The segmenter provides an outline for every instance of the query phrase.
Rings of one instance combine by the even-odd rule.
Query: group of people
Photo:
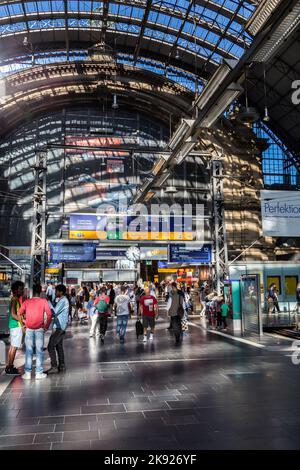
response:
[[[12,284],[12,294],[9,311],[10,347],[8,353],[8,362],[5,369],[6,374],[13,375],[20,375],[19,371],[14,365],[15,358],[17,350],[22,347],[23,337],[25,334],[25,371],[22,377],[25,380],[30,380],[32,372],[33,355],[35,352],[36,358],[36,379],[45,379],[48,375],[65,371],[65,364],[63,342],[68,323],[69,306],[69,302],[66,296],[66,287],[60,284],[55,287],[55,298],[49,301],[44,297],[42,297],[42,287],[39,285],[33,285],[32,297],[25,300],[24,295],[24,283],[21,281],[17,281]],[[51,363],[51,368],[44,373],[43,366],[43,358],[45,333],[49,328],[52,322],[52,331],[47,348]]]
[[[90,337],[99,337],[103,345],[107,329],[108,323],[108,319],[111,315],[116,317],[116,333],[121,343],[125,343],[125,337],[129,318],[134,315],[142,318],[144,333],[143,342],[148,341],[148,329],[150,329],[149,341],[152,341],[154,336],[155,320],[158,315],[158,306],[157,295],[155,287],[152,283],[145,287],[142,283],[134,285],[124,284],[119,286],[111,284],[107,284],[87,286],[82,286],[76,294],[76,290],[72,289],[70,295],[70,311],[69,315],[70,321],[77,319],[82,323],[82,319],[86,323],[90,318]]]
[[[33,286],[32,298],[24,299],[24,283],[18,280],[12,284],[12,293],[9,310],[10,347],[8,353],[8,360],[5,371],[10,375],[20,375],[19,371],[14,365],[17,350],[21,348],[25,336],[25,371],[21,377],[25,380],[31,379],[32,373],[33,355],[36,354],[36,379],[44,379],[49,375],[58,373],[66,370],[63,343],[68,324],[75,320],[82,322],[83,318],[90,321],[89,337],[99,336],[102,344],[104,343],[108,325],[108,319],[111,315],[116,317],[116,334],[120,343],[124,343],[129,318],[133,316],[137,317],[137,322],[141,323],[143,343],[154,340],[156,322],[159,313],[158,306],[158,290],[154,283],[144,285],[141,281],[135,285],[115,285],[109,284],[81,286],[76,293],[76,288],[67,289],[63,284],[54,285],[50,282],[45,290],[39,285]],[[176,343],[179,343],[183,335],[187,331],[188,310],[191,306],[190,294],[183,286],[179,286],[174,282],[167,285],[163,290],[167,304],[167,312],[170,319],[169,330],[174,333]],[[43,366],[43,355],[46,348],[50,357],[51,367],[44,373]],[[52,330],[47,347],[44,347],[45,334],[52,323]]]

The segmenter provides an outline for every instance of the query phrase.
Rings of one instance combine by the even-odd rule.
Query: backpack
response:
[[[137,320],[136,323],[135,328],[136,326],[136,332],[137,340],[140,335],[143,335],[144,329],[142,324],[140,320]]]
[[[102,298],[101,297],[98,303],[97,302],[96,308],[98,312],[98,313],[105,314],[107,313],[109,307],[107,302]]]

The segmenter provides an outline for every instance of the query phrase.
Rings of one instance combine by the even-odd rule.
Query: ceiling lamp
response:
[[[265,64],[263,64],[263,69],[264,87],[264,105],[265,103],[264,111],[264,115],[263,120],[264,122],[268,122],[270,119],[268,112],[267,101],[267,96],[266,79],[266,75]]]
[[[241,108],[236,118],[239,122],[244,124],[253,123],[259,120],[259,114],[256,109],[257,108],[251,107],[246,107],[248,106],[244,107],[241,107]]]
[[[247,78],[248,67],[246,67],[245,72],[245,106],[241,107],[241,108],[236,118],[238,122],[245,124],[251,124],[257,121],[258,121],[259,117],[260,117],[258,112],[257,112],[256,108],[252,107],[249,106],[248,101],[248,76]]]
[[[178,48],[176,48],[176,50],[175,59],[178,60],[181,58]]]
[[[164,191],[165,193],[170,194],[176,194],[178,192],[175,186],[168,186]]]
[[[112,109],[117,110],[119,107],[117,100],[117,96],[115,93],[113,96],[113,100]]]

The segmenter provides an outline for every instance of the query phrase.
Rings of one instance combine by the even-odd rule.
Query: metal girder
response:
[[[191,15],[191,11],[188,18],[189,19],[208,32],[212,32],[222,37],[224,29],[216,24],[216,22],[210,22],[197,15]],[[53,11],[46,12],[44,11],[31,12],[26,14],[28,21],[32,21],[44,19],[58,19],[63,17],[64,13],[60,11]],[[89,19],[92,21],[103,21],[103,13],[96,12],[76,11],[68,11],[68,19]],[[116,15],[113,13],[108,13],[107,22],[115,22],[128,23],[140,26],[143,20],[139,18],[122,16],[123,15]],[[0,24],[2,25],[19,23],[23,18],[19,15],[11,15],[8,17],[0,16]],[[244,46],[245,41],[238,36],[228,31],[226,32],[226,38],[234,44],[241,46]],[[172,33],[178,31],[171,28],[167,28],[162,24],[147,21],[149,26],[161,31],[166,32],[166,29]],[[182,12],[178,11],[166,12],[165,14],[172,18],[182,19]],[[155,4],[152,4],[151,11],[157,11],[162,12]],[[182,32],[184,36],[192,36]],[[246,45],[250,45],[249,41]]]
[[[31,293],[34,284],[44,283],[45,277],[46,253],[46,182],[47,160],[47,152],[36,152],[36,162],[34,167],[35,173],[35,180],[33,202],[32,236],[31,247],[31,260],[30,283],[30,287]]]
[[[140,27],[140,31],[138,39],[136,45],[134,53],[134,62],[135,64],[137,60],[140,52],[141,46],[146,26],[147,26],[148,19],[152,4],[152,0],[147,0],[145,9],[141,25]]]
[[[210,61],[213,56],[213,54],[219,50],[219,47],[222,40],[226,38],[226,36],[227,32],[233,21],[235,21],[240,10],[244,2],[243,0],[239,0],[239,3],[237,9],[233,13],[224,30],[222,36],[220,35],[218,40],[215,46],[210,55],[207,59],[206,63],[204,65],[204,69],[206,65]]]
[[[66,52],[67,60],[69,60],[69,54],[70,48],[69,39],[68,22],[68,0],[64,0],[64,4],[65,22],[65,36],[66,48]]]
[[[214,12],[219,13],[226,18],[230,18],[234,10],[226,7],[225,4],[221,5],[213,0],[196,0],[196,4],[204,7]],[[145,8],[146,0],[110,0],[110,3],[118,5],[118,4],[141,8]],[[154,2],[151,10],[167,14],[171,12],[176,11],[177,15],[182,15],[182,10],[175,10],[176,6],[171,8],[166,5],[164,5],[160,2]],[[242,15],[238,15],[236,20],[238,24],[244,25],[248,20],[248,18]],[[9,4],[16,4],[20,3],[20,0],[9,0]],[[7,5],[7,0],[0,0],[0,5]],[[33,2],[32,0],[21,0],[25,3]],[[251,2],[247,2],[255,4],[255,1]],[[198,20],[200,18],[197,16]]]
[[[147,21],[147,27],[161,32],[165,34],[171,34],[177,37],[176,44],[180,38],[197,45],[205,48],[214,52],[216,49],[214,44],[200,37],[196,37],[188,32],[181,31],[179,36],[177,29],[168,27],[162,24]],[[72,12],[68,12],[67,16],[62,12],[54,12],[53,14],[47,13],[38,14],[36,13],[27,15],[28,19],[31,21],[39,20],[41,16],[46,20],[65,18],[67,30],[72,29],[72,25],[68,25],[68,23],[72,18],[77,19],[76,13]],[[130,18],[130,24],[140,27],[140,31],[137,42],[135,44],[134,56],[136,61],[138,57],[145,28],[145,23],[140,18]],[[80,18],[94,20],[98,18],[102,20],[103,16],[102,14],[90,13],[83,12],[85,13],[80,13]],[[128,17],[109,15],[106,22],[110,21],[113,22],[117,21],[126,24],[129,22]],[[18,17],[12,18],[11,19],[5,18],[0,18],[0,25],[11,24],[19,22],[22,18]],[[236,56],[218,46],[218,52],[223,56],[227,58],[236,58]],[[2,38],[14,35],[19,36],[23,32],[19,30],[14,31],[16,32],[8,31],[8,33],[2,32]],[[46,27],[45,30],[36,28],[30,31],[33,36],[37,31],[41,34],[48,32]],[[225,38],[234,44],[238,44],[239,41],[235,40],[232,35],[229,35]],[[208,32],[211,30],[209,25],[205,22],[200,26]],[[127,32],[118,31],[118,37],[127,36]],[[221,35],[219,39],[223,39],[222,31],[219,30],[214,33]],[[161,40],[159,44],[163,43],[170,47],[170,43]],[[91,31],[98,31],[98,29],[91,26]],[[51,28],[55,31],[59,31],[63,28]],[[182,54],[187,53],[187,51],[182,47]],[[105,27],[103,21],[103,27],[106,35],[107,27]],[[147,41],[155,41],[147,37]],[[171,54],[170,52],[168,63],[170,62]],[[174,45],[171,45],[171,50],[173,49]]]
[[[101,35],[100,42],[105,42],[108,19],[109,5],[109,0],[103,0],[103,14]]]
[[[191,10],[194,4],[194,0],[190,0],[190,2],[183,19],[180,27],[176,36],[176,40],[174,42],[170,51],[169,56],[165,64],[166,69],[169,64],[170,60],[170,59],[176,50],[177,48],[178,41],[182,33],[187,20],[188,20]]]
[[[228,276],[228,257],[226,233],[224,210],[223,178],[223,162],[220,160],[212,160],[211,164],[212,182],[211,180],[212,190],[213,212],[213,224],[212,228],[213,230],[214,252],[214,263],[213,282],[214,288],[219,295],[223,292],[224,282]]]

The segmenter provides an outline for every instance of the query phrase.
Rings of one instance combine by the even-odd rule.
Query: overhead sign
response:
[[[160,261],[167,260],[168,258],[168,248],[166,247],[141,247],[140,250],[140,259],[143,260],[155,260]]]
[[[89,244],[81,243],[83,244],[60,243],[50,243],[50,262],[86,262],[90,262],[95,261],[96,257],[96,248],[95,244],[87,243]]]
[[[104,248],[98,248],[97,246],[96,251],[96,259],[99,260],[106,260],[119,259],[126,258],[126,255],[127,249],[109,248],[108,249]]]
[[[183,244],[169,244],[169,263],[183,263],[206,264],[210,264],[212,260],[212,249],[211,245],[207,244],[202,245],[197,248],[195,244],[194,246]]]
[[[300,237],[300,191],[271,191],[263,190],[261,193],[261,203],[262,223],[263,235],[277,237]]]
[[[69,238],[80,240],[121,240],[144,241],[177,241],[193,240],[193,231],[191,221],[184,231],[179,231],[180,227],[175,224],[174,219],[170,218],[169,231],[166,232],[165,225],[162,220],[155,220],[148,216],[119,216],[114,213],[109,215],[85,214],[70,214],[70,223]],[[156,258],[149,259],[161,259],[159,252]],[[160,253],[164,256],[163,249]],[[183,223],[183,219],[180,221]]]

